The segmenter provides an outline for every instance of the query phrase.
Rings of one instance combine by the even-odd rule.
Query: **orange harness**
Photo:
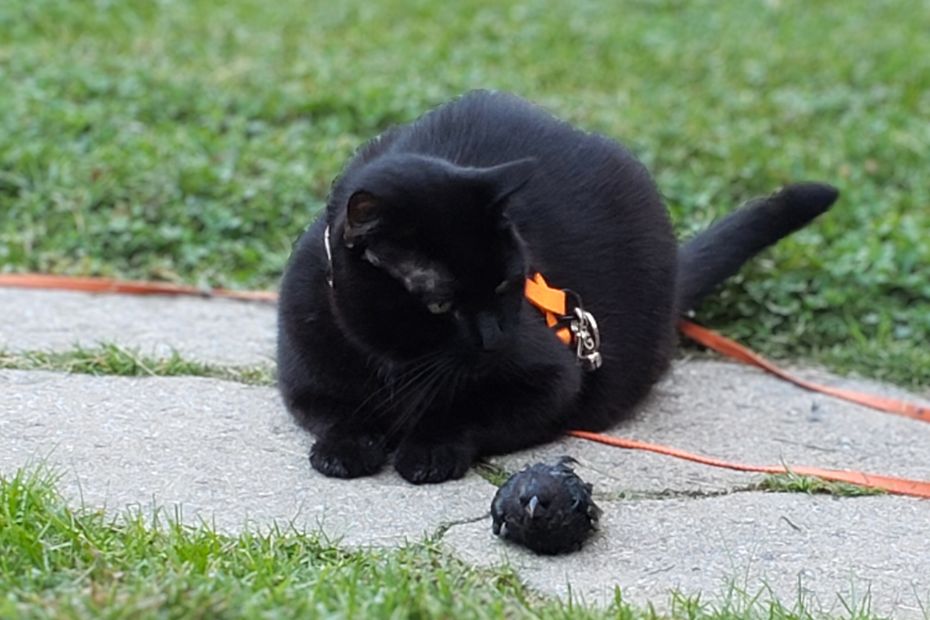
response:
[[[930,481],[913,480],[849,470],[834,470],[818,468],[744,464],[695,454],[671,447],[584,431],[568,431],[572,436],[617,447],[649,451],[712,466],[750,472],[775,473],[791,473],[813,476],[826,480],[844,482],[894,493],[930,499]],[[865,393],[822,385],[801,379],[781,369],[768,360],[719,334],[683,319],[678,326],[684,335],[733,359],[756,366],[805,389],[823,393],[882,411],[930,423],[930,407]],[[278,298],[275,292],[245,292],[220,289],[202,289],[188,286],[160,283],[116,280],[104,278],[55,276],[36,274],[0,274],[0,286],[25,288],[69,290],[97,293],[117,293],[143,295],[180,295],[228,298],[242,300],[274,302]],[[528,301],[543,312],[550,327],[557,327],[568,319],[569,327],[559,326],[555,335],[568,346],[585,336],[572,321],[579,321],[580,300],[572,315],[568,310],[568,298],[572,292],[550,287],[541,275],[537,274],[526,281],[525,294]],[[588,327],[597,325],[589,315]]]
[[[541,274],[537,273],[531,278],[527,278],[525,282],[524,295],[529,302],[543,312],[547,323],[550,328],[558,325],[562,317],[566,316],[567,308],[567,296],[564,290],[551,288]],[[568,327],[562,327],[555,331],[557,336],[565,345],[570,345],[572,341],[572,335]]]
[[[543,312],[548,326],[552,328],[559,327],[555,331],[556,336],[566,345],[575,345],[577,360],[583,369],[590,372],[598,369],[602,364],[602,358],[599,351],[600,337],[597,322],[592,314],[584,309],[580,296],[569,289],[557,289],[550,287],[541,274],[537,273],[531,278],[525,280],[524,295],[529,302]],[[569,310],[568,297],[573,297],[574,306]]]

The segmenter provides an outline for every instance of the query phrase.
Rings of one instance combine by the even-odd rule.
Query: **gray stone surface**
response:
[[[195,378],[123,378],[20,371],[0,371],[0,473],[11,474],[18,468],[46,461],[63,473],[62,490],[72,499],[118,512],[130,507],[150,511],[153,506],[166,507],[171,515],[178,504],[186,522],[213,521],[221,530],[235,530],[247,524],[293,523],[298,529],[321,530],[349,545],[386,545],[421,539],[449,521],[479,517],[487,511],[495,488],[474,474],[450,484],[416,487],[405,482],[389,468],[377,477],[351,481],[328,479],[312,470],[307,459],[311,437],[293,424],[272,388]]]
[[[636,418],[618,426],[608,434],[664,444],[707,455],[757,464],[807,465],[840,469],[858,469],[879,473],[930,480],[930,425],[876,411],[827,396],[807,392],[750,366],[704,359],[680,359]],[[493,459],[495,463],[512,472],[529,463],[568,454],[580,459],[582,476],[594,483],[601,498],[629,492],[713,492],[744,487],[758,480],[758,476],[703,466],[644,452],[621,450],[571,437],[545,446]],[[824,381],[861,388],[857,381],[825,377]],[[904,394],[916,402],[921,396]]]
[[[104,341],[140,349],[145,354],[168,356],[175,349],[186,357],[204,362],[231,365],[252,365],[273,363],[275,336],[275,306],[265,303],[183,297],[146,297],[0,288],[0,350],[68,350],[79,344],[90,347]]]
[[[661,609],[669,603],[669,590],[702,595],[702,600],[721,605],[731,583],[749,596],[764,592],[763,600],[773,596],[789,607],[798,600],[799,588],[810,608],[848,616],[840,597],[850,604],[860,604],[870,595],[872,612],[900,618],[924,618],[922,608],[930,611],[930,501],[890,496],[847,498],[793,494],[734,493],[723,497],[605,502],[602,528],[581,552],[556,558],[540,557],[498,540],[491,534],[490,520],[453,526],[446,534],[442,542],[460,558],[477,565],[511,564],[531,587],[548,594],[565,595],[568,589],[588,602],[605,602],[612,598],[615,585],[621,587],[624,599],[640,605],[652,603]]]
[[[930,501],[898,497],[842,498],[745,492],[757,476],[715,469],[644,452],[626,451],[571,438],[492,461],[512,471],[535,461],[570,453],[581,460],[580,474],[592,482],[605,514],[602,530],[581,553],[555,558],[540,558],[503,544],[491,535],[487,509],[495,489],[473,473],[461,481],[417,488],[402,481],[390,468],[375,478],[347,481],[328,479],[312,471],[306,459],[312,439],[289,420],[273,388],[194,378],[120,378],[0,370],[0,474],[47,460],[63,473],[62,490],[74,500],[114,511],[179,507],[189,523],[207,519],[225,531],[280,521],[322,531],[350,545],[392,545],[436,533],[444,524],[455,523],[442,537],[448,548],[467,561],[485,565],[507,560],[538,591],[560,595],[568,588],[592,602],[609,599],[616,584],[634,603],[666,605],[670,588],[717,601],[730,582],[752,596],[765,586],[788,605],[798,598],[798,582],[812,606],[844,614],[838,595],[855,602],[870,594],[873,612],[923,618],[930,606]],[[701,358],[679,360],[637,417],[611,432],[710,455],[760,464],[816,465],[930,479],[930,426],[804,391],[750,367]],[[159,356],[176,349],[190,359],[223,364],[269,364],[274,350],[274,308],[269,305],[185,298],[140,298],[0,289],[0,350],[67,350],[77,343],[113,342]],[[930,395],[910,395],[887,385],[834,377],[820,370],[802,369],[798,372],[824,382],[926,400]]]

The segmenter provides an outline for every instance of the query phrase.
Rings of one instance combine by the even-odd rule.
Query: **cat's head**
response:
[[[335,210],[332,222],[333,269],[335,313],[346,334],[373,354],[401,361],[441,350],[457,356],[479,358],[512,345],[521,310],[524,281],[528,268],[523,242],[507,216],[507,208],[534,171],[535,160],[525,159],[487,168],[464,168],[440,159],[409,155],[384,157],[343,178],[330,201]]]

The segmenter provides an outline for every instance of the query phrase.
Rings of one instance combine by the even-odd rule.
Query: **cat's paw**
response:
[[[388,457],[382,441],[368,435],[356,436],[335,435],[323,437],[316,442],[311,449],[309,460],[314,469],[327,476],[341,478],[353,478],[375,474],[381,469]]]
[[[472,464],[475,457],[474,451],[470,446],[459,443],[449,443],[429,444],[412,442],[401,445],[395,457],[394,466],[398,473],[405,479],[413,484],[438,483],[448,480],[461,478]]]

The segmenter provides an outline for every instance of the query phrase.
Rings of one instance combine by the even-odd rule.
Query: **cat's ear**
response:
[[[347,247],[352,247],[358,241],[377,228],[380,223],[381,211],[381,201],[375,196],[367,191],[361,190],[352,194],[348,201],[346,209],[346,220],[343,237]]]
[[[481,174],[484,179],[490,181],[493,191],[492,206],[498,209],[503,209],[507,199],[526,184],[536,172],[538,165],[538,159],[530,157],[512,161],[488,168],[482,169]]]

